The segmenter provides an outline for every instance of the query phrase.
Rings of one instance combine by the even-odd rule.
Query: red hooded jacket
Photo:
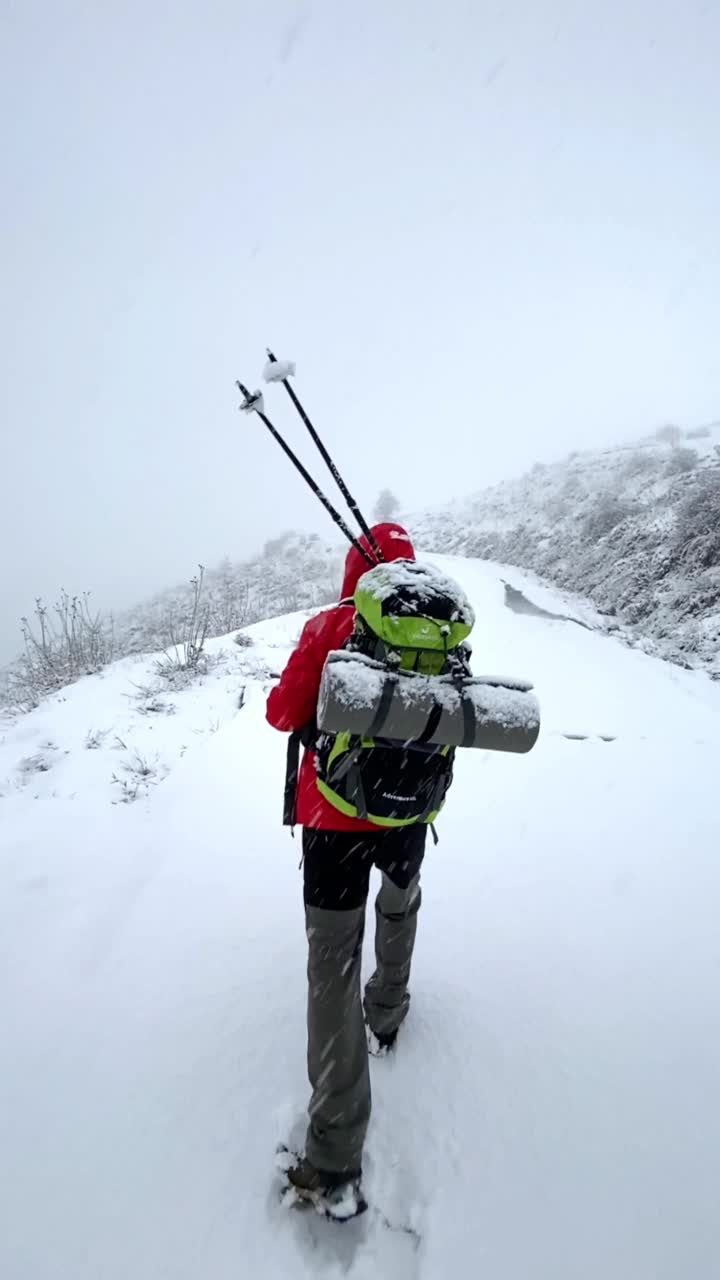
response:
[[[368,569],[368,564],[355,547],[351,547],[347,556],[340,603],[317,615],[305,625],[297,647],[291,656],[278,684],[270,693],[267,704],[267,719],[274,728],[287,732],[302,729],[315,718],[322,670],[328,653],[342,647],[353,631],[354,613],[352,598],[359,579]],[[297,820],[299,825],[317,829],[341,831],[378,831],[377,825],[344,816],[324,799],[316,786],[315,753],[306,749],[300,770],[297,799]],[[406,530],[395,523],[382,523],[373,527],[372,532],[386,561],[415,559],[414,548]],[[359,542],[369,549],[364,536]]]

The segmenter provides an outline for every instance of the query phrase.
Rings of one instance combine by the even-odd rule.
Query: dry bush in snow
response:
[[[21,656],[8,673],[6,695],[8,704],[24,711],[36,708],[42,699],[84,676],[96,673],[113,660],[114,644],[112,622],[99,613],[90,612],[89,593],[73,597],[63,590],[59,599],[51,611],[37,598],[33,622],[23,616],[21,626],[24,647]]]

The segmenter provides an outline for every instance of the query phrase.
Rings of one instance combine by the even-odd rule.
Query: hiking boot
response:
[[[288,1180],[299,1192],[320,1193],[333,1189],[348,1182],[359,1181],[361,1174],[360,1170],[337,1172],[317,1169],[306,1157],[302,1157],[288,1171]]]
[[[301,1200],[307,1201],[327,1217],[342,1221],[358,1216],[366,1210],[367,1206],[361,1187],[361,1170],[337,1172],[317,1169],[306,1157],[301,1157],[298,1162],[287,1170],[288,1184]]]
[[[368,1050],[371,1056],[378,1057],[385,1057],[391,1052],[395,1045],[398,1034],[398,1028],[387,1034],[377,1034],[367,1027]]]

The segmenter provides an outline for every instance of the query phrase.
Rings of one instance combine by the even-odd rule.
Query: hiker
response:
[[[352,1185],[359,1193],[363,1148],[371,1107],[367,1037],[374,1052],[385,1053],[392,1047],[409,1005],[408,985],[421,896],[419,881],[427,831],[426,822],[391,830],[343,813],[320,794],[317,784],[314,727],[321,676],[328,653],[343,648],[355,626],[353,592],[369,566],[358,548],[352,545],[347,556],[340,603],[312,618],[305,626],[299,642],[267,704],[267,721],[281,732],[309,729],[297,789],[296,821],[302,826],[305,913],[308,942],[308,1071],[312,1091],[305,1154],[288,1172],[289,1181],[298,1191],[320,1196]],[[376,970],[366,985],[363,1004],[360,981],[363,936],[371,867],[380,869],[383,881],[376,901]],[[385,561],[414,560],[416,555],[407,531],[396,523],[381,523],[370,530]],[[366,553],[371,547],[365,536],[360,541]]]
[[[460,585],[433,564],[418,564],[407,530],[389,521],[370,528],[291,385],[296,366],[269,353],[263,378],[283,385],[362,533],[357,537],[267,415],[263,395],[238,382],[244,413],[256,414],[350,544],[340,603],[309,620],[266,709],[270,725],[289,733],[284,822],[303,826],[304,895],[308,944],[308,1070],[312,1091],[304,1155],[281,1146],[276,1165],[286,1177],[286,1203],[309,1203],[327,1217],[343,1221],[367,1209],[361,1188],[362,1154],[370,1113],[368,1050],[379,1055],[391,1050],[409,1006],[408,984],[421,897],[419,883],[427,831],[441,810],[452,781],[456,747],[524,753],[532,749],[540,730],[539,707],[529,682],[471,675],[469,638],[475,615]],[[360,978],[366,903],[372,866],[383,873],[376,904],[375,970],[361,997]],[[300,742],[307,748],[299,766]]]

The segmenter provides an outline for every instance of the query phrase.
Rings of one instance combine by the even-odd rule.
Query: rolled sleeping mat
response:
[[[529,682],[499,677],[477,676],[458,678],[389,670],[384,664],[350,651],[334,651],[328,656],[322,675],[318,704],[318,727],[322,732],[347,732],[365,738],[382,738],[404,743],[413,742],[519,753],[529,752],[537,740],[540,727],[540,706]]]

